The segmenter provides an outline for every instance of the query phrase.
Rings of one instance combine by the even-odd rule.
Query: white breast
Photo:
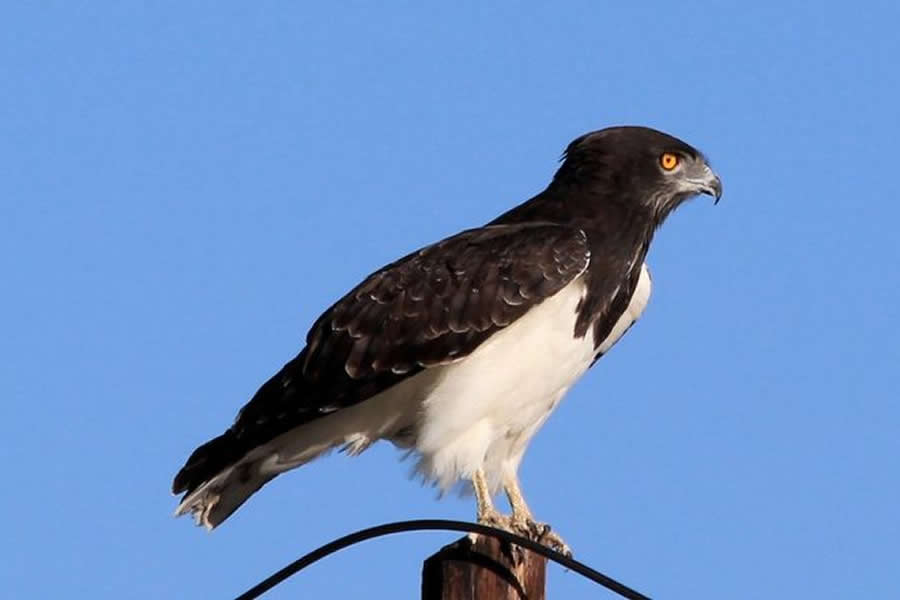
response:
[[[587,370],[593,359],[594,343],[590,334],[582,338],[574,338],[576,310],[585,293],[583,280],[578,278],[553,296],[545,300],[509,326],[493,335],[470,355],[459,361],[442,367],[442,375],[423,403],[423,412],[415,448],[421,457],[417,469],[428,479],[435,481],[445,490],[459,479],[469,479],[477,468],[484,467],[490,483],[495,487],[499,484],[504,461],[525,445],[534,431],[546,418],[564,392]]]
[[[606,352],[644,311],[650,292],[650,276],[643,266],[636,290],[625,312],[600,346],[595,348],[592,327],[582,339],[574,336],[577,308],[587,291],[581,277],[555,295],[543,302],[507,328],[496,334],[465,359],[444,367],[445,371],[423,404],[423,416],[415,448],[422,455],[418,468],[426,477],[447,488],[458,479],[470,477],[476,468],[483,466],[492,486],[497,486],[504,470],[515,471],[529,441],[568,390],[587,370],[594,360],[597,351]]]

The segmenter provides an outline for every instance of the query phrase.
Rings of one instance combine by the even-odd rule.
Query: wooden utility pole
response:
[[[546,558],[518,547],[513,547],[492,537],[478,535],[474,544],[468,536],[443,548],[424,562],[422,584],[422,600],[545,600]]]

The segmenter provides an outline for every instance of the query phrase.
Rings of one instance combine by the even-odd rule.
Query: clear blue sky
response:
[[[684,207],[661,230],[650,253],[655,291],[643,320],[577,386],[534,441],[522,467],[523,484],[534,511],[563,535],[581,559],[657,598],[897,597],[900,548],[900,425],[898,223],[900,219],[900,78],[897,3],[725,3],[587,2],[521,3],[327,3],[52,2],[6,5],[0,49],[0,266],[3,282],[0,357],[0,462],[3,466],[1,580],[7,597],[228,598],[313,547],[365,525],[416,517],[474,518],[472,499],[446,498],[405,478],[410,467],[391,446],[380,445],[356,460],[336,455],[277,479],[211,536],[172,516],[171,477],[194,446],[224,429],[255,388],[299,350],[305,331],[321,310],[374,268],[418,246],[490,219],[543,188],[567,142],[581,133],[616,123],[646,124],[669,131],[707,152],[725,182],[725,196],[717,208],[706,197]],[[420,561],[455,535],[409,534],[365,544],[325,560],[277,589],[270,597],[417,597]],[[586,597],[597,590],[573,573],[550,569],[550,598]]]

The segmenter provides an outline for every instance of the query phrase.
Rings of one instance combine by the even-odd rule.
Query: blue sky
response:
[[[567,143],[582,132],[629,122],[663,128],[704,150],[724,179],[726,196],[716,208],[705,198],[684,207],[660,231],[650,252],[655,291],[641,323],[579,383],[530,446],[521,473],[531,507],[567,539],[578,558],[658,598],[886,597],[898,594],[900,469],[898,209],[900,10],[895,3],[742,3],[738,9],[693,2],[585,3],[327,3],[52,2],[5,7],[0,52],[0,251],[3,337],[0,346],[0,459],[7,473],[0,503],[4,531],[0,578],[9,597],[232,597],[305,551],[352,530],[386,521],[421,517],[474,518],[471,498],[435,500],[435,492],[405,478],[411,466],[383,444],[356,459],[334,456],[278,478],[211,536],[172,517],[171,477],[194,446],[224,429],[254,389],[300,349],[303,334],[319,312],[371,270],[412,249],[491,218],[542,189]],[[270,597],[417,597],[420,560],[456,537],[450,533],[406,535],[361,545],[317,564],[271,593]],[[596,591],[575,574],[551,568],[549,598],[584,597]]]

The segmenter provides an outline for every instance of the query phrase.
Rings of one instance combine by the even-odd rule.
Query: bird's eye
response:
[[[661,166],[664,170],[669,171],[673,170],[679,163],[679,158],[675,153],[666,152],[661,155],[659,160]]]

